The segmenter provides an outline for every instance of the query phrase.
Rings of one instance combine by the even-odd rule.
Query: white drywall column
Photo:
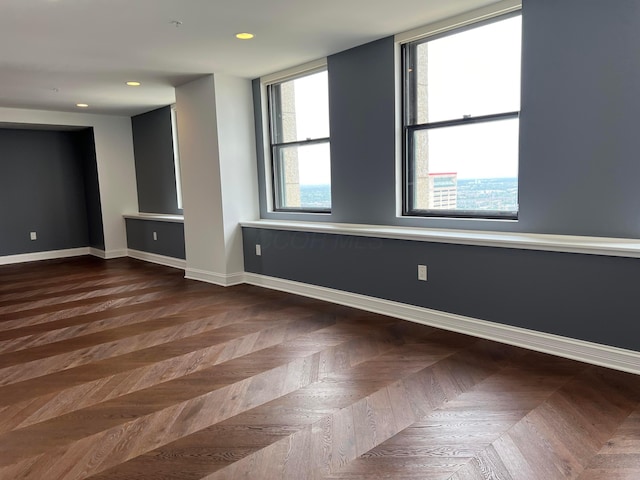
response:
[[[207,76],[176,88],[176,104],[183,198],[186,258],[186,277],[222,285],[229,285],[242,282],[244,268],[240,221],[259,218],[257,190],[255,147],[251,85],[249,80],[216,74]]]
[[[219,254],[224,251],[224,236],[222,230],[222,200],[217,131],[217,121],[215,105],[215,90],[213,76],[207,76],[176,88],[176,111],[182,187],[184,218],[186,260],[187,264],[186,277],[199,279],[208,274],[222,275],[224,271],[224,257]]]
[[[253,94],[250,80],[218,74],[214,76],[216,92],[216,108],[218,124],[218,138],[222,186],[224,232],[226,249],[226,267],[228,272],[232,273],[244,271],[241,229],[238,222],[260,219],[259,209],[254,117],[253,110]]]
[[[122,217],[123,213],[138,212],[138,204],[136,178],[131,121],[129,117],[103,117],[100,122],[94,122],[94,134],[103,225],[106,258],[127,257],[126,223]]]
[[[105,247],[105,257],[110,258],[127,256],[127,246],[125,224],[122,214],[138,211],[137,193],[131,122],[130,117],[123,117],[65,112],[31,110],[8,108],[0,108],[0,123],[13,124],[33,124],[35,129],[40,128],[44,125],[93,127],[101,205]]]

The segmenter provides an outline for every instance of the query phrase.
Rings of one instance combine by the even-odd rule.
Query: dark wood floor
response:
[[[183,279],[180,271],[126,259],[106,261],[84,258],[0,267],[0,479],[186,480],[203,479],[422,479],[542,479],[640,479],[640,377],[621,373],[282,293],[246,286],[226,289]]]

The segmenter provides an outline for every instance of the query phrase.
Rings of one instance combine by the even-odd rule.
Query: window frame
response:
[[[322,72],[328,72],[326,58],[284,72],[273,74],[260,80],[263,86],[263,97],[266,101],[267,132],[265,142],[265,159],[269,168],[265,178],[270,180],[270,188],[266,191],[271,204],[269,210],[276,213],[292,213],[331,214],[331,208],[291,207],[283,206],[284,192],[282,184],[281,163],[278,159],[281,151],[285,148],[294,146],[299,147],[324,144],[330,145],[330,136],[326,137],[310,138],[304,140],[288,141],[278,141],[278,134],[282,132],[278,128],[279,121],[277,105],[281,105],[277,86],[287,82]]]
[[[401,165],[401,216],[407,217],[494,220],[518,220],[519,209],[514,211],[443,209],[417,209],[414,204],[414,182],[415,162],[412,157],[414,132],[439,128],[461,126],[520,118],[520,110],[473,116],[422,123],[416,123],[417,95],[416,75],[406,75],[407,71],[415,66],[413,51],[417,49],[418,45],[521,15],[521,5],[517,3],[513,5],[506,1],[507,7],[475,18],[471,17],[458,22],[452,21],[448,27],[439,24],[431,30],[427,26],[425,31],[412,31],[400,36],[399,42],[400,50],[400,57],[401,133],[402,142]]]
[[[171,115],[172,138],[173,152],[174,168],[176,187],[176,193],[177,207],[179,211],[183,211],[182,178],[178,140],[177,119],[177,108],[175,104],[173,104],[170,111]]]

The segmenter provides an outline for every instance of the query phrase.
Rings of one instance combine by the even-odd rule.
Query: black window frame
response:
[[[464,116],[460,118],[423,123],[416,123],[417,111],[417,76],[411,74],[415,71],[416,57],[416,52],[418,45],[504,20],[522,15],[522,11],[517,11],[499,15],[489,19],[476,22],[441,33],[401,44],[402,126],[402,216],[472,219],[485,219],[518,220],[519,209],[512,211],[445,209],[419,209],[414,206],[414,194],[415,162],[412,156],[414,132],[424,130],[491,122],[516,118],[520,118],[520,111],[510,111],[478,116]],[[518,177],[518,192],[519,190],[519,175]]]
[[[269,149],[271,166],[272,198],[273,212],[331,214],[331,208],[289,207],[283,206],[284,188],[282,180],[281,163],[279,159],[279,153],[285,148],[295,146],[299,147],[326,143],[330,146],[330,137],[311,138],[287,142],[283,142],[280,138],[282,130],[282,118],[278,111],[280,106],[282,105],[279,86],[284,83],[315,74],[328,71],[327,66],[301,73],[266,85],[269,123]]]

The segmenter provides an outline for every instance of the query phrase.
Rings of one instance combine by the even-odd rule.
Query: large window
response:
[[[331,212],[330,142],[329,134],[328,81],[327,71],[323,70],[277,83],[268,85],[269,112],[270,118],[270,136],[273,182],[274,209],[278,211]]]
[[[404,215],[516,219],[518,211],[518,144],[520,93],[521,15],[512,15],[474,26],[405,44],[403,48],[404,144]]]

